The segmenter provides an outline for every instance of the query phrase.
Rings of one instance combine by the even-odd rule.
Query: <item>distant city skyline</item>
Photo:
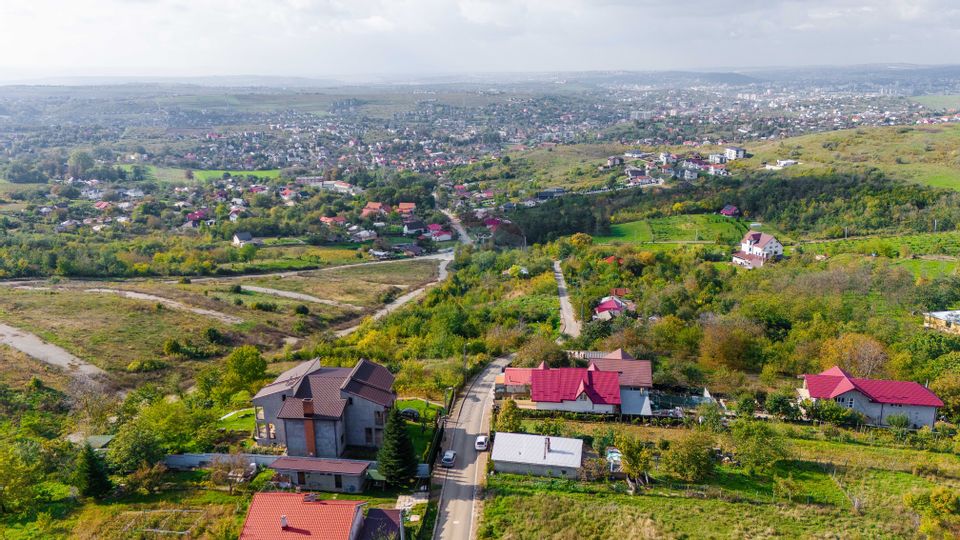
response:
[[[275,0],[6,0],[0,4],[0,51],[0,82],[57,77],[182,77],[248,75],[326,78],[483,73],[627,70],[699,70],[724,67],[840,65],[885,63],[960,64],[960,6],[948,0],[692,0],[681,2],[656,0]]]

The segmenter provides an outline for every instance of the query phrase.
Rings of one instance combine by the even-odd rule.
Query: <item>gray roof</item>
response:
[[[929,312],[925,313],[925,315],[938,319],[953,323],[960,323],[960,310],[954,310],[952,311],[945,311]]]
[[[494,462],[505,462],[560,467],[577,468],[581,467],[583,440],[558,437],[548,437],[539,435],[497,432],[491,457]],[[549,451],[547,444],[549,439]]]

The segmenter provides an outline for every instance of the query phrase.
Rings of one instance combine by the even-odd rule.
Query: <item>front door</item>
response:
[[[297,471],[297,484],[299,485],[303,485],[306,483],[305,480],[305,472],[301,471]]]

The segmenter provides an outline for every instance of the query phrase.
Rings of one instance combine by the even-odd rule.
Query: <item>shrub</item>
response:
[[[267,312],[276,312],[278,307],[276,303],[261,301],[257,301],[250,306],[254,309]]]
[[[701,482],[712,475],[715,467],[714,448],[714,437],[705,431],[697,430],[691,432],[683,438],[671,444],[670,448],[664,453],[661,462],[666,472],[671,475],[689,482]]]
[[[229,289],[230,292],[234,294],[241,294],[243,293],[243,289],[241,285],[239,284],[233,284]]]
[[[210,343],[217,344],[222,344],[224,341],[224,335],[216,328],[212,327],[208,327],[204,333],[206,338]]]
[[[302,304],[298,304],[294,309],[294,313],[298,315],[302,315],[307,316],[310,312],[309,308],[306,305]]]
[[[132,360],[126,367],[126,371],[134,373],[139,373],[155,371],[169,367],[168,363],[158,359],[149,359],[145,360]]]

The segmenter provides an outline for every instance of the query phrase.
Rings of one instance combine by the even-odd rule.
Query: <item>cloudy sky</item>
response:
[[[935,64],[960,63],[960,1],[951,0],[0,0],[0,81],[21,77],[98,75],[184,76],[201,75],[269,75],[331,77],[347,75],[628,69],[635,70],[902,62]]]

